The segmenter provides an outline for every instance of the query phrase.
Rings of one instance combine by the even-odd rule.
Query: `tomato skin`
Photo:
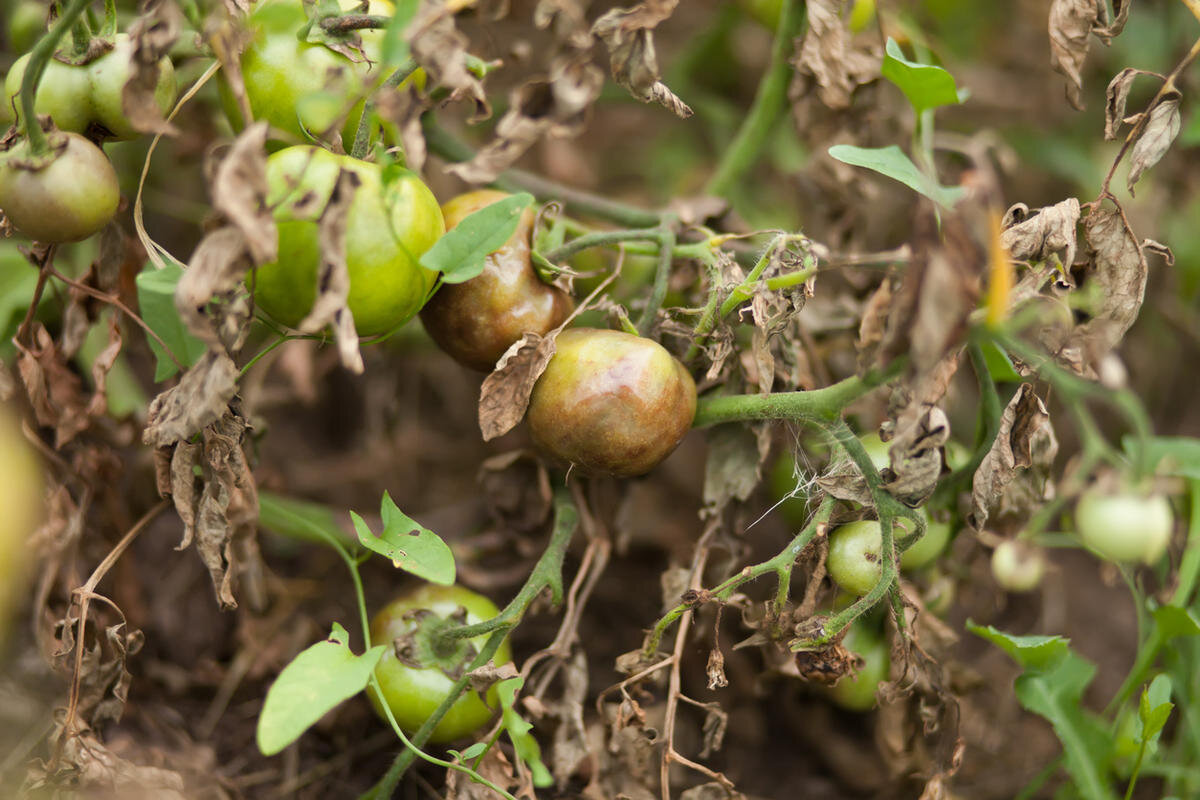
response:
[[[414,592],[400,597],[382,608],[371,621],[370,632],[372,645],[389,645],[374,672],[384,697],[401,728],[410,733],[418,729],[448,694],[454,680],[435,666],[419,669],[400,662],[390,644],[398,637],[411,632],[416,627],[413,620],[403,618],[406,612],[427,609],[439,617],[448,618],[461,607],[466,609],[468,625],[494,618],[500,612],[488,598],[462,587],[426,584]],[[435,743],[449,742],[473,733],[489,721],[498,706],[494,686],[487,694],[487,705],[470,690],[461,696],[435,729],[429,741]],[[498,665],[512,661],[511,648],[506,638],[496,652],[492,661]],[[375,692],[368,692],[375,710],[386,719]],[[478,649],[489,639],[489,633],[469,640]]]
[[[0,404],[0,508],[5,509],[0,519],[0,644],[4,643],[12,610],[22,600],[27,581],[26,565],[30,552],[29,541],[42,515],[42,477],[39,464],[33,450],[22,436],[15,414],[11,414],[4,404]]]
[[[309,22],[300,0],[260,0],[246,21],[252,37],[241,57],[241,71],[252,115],[298,141],[308,141],[324,132],[346,109],[341,99],[360,92],[364,96],[386,78],[385,70],[378,67],[383,30],[359,30],[366,62],[356,62],[320,43],[300,41],[296,33]],[[365,102],[361,100],[350,109],[342,129],[343,145],[348,152],[352,145]],[[221,83],[225,109],[235,129],[242,129],[244,121],[227,83]],[[369,13],[391,15],[392,4],[373,0]],[[359,5],[353,0],[342,0],[342,8],[348,12]]]
[[[531,393],[527,416],[534,442],[544,451],[589,473],[628,477],[647,473],[674,450],[691,426],[696,406],[696,385],[687,370],[660,345],[650,340],[619,331],[575,328],[558,335],[556,352]]]
[[[873,520],[862,520],[838,527],[829,536],[829,549],[827,559],[827,570],[837,584],[848,591],[860,595],[866,594],[880,580],[882,538],[880,522]],[[950,524],[931,521],[927,521],[925,535],[900,555],[899,566],[906,571],[917,570],[935,560],[942,552],[951,536]],[[908,521],[902,519],[894,529],[894,537],[899,539],[909,532]]]
[[[82,240],[101,230],[115,215],[120,199],[118,180],[113,166],[99,148],[76,133],[57,133],[50,140],[56,154],[51,162],[36,171],[22,164],[29,156],[28,143],[23,141],[0,156],[0,207],[17,230],[39,242],[56,243]]]
[[[832,699],[841,707],[851,711],[864,712],[871,710],[876,704],[876,692],[879,684],[888,679],[890,668],[890,649],[886,638],[859,620],[850,626],[842,642],[843,646],[862,657],[864,664],[855,675],[843,677],[839,682],[827,690]]]
[[[1174,525],[1174,515],[1169,501],[1164,495],[1144,494],[1129,490],[1109,492],[1091,488],[1079,498],[1075,513],[1076,526],[1083,542],[1106,558],[1114,561],[1153,564],[1163,556],[1169,544]]]
[[[504,352],[528,331],[543,335],[562,324],[575,306],[566,293],[543,282],[531,264],[530,255],[534,214],[527,209],[513,234],[503,246],[488,256],[482,274],[460,284],[443,285],[421,312],[422,324],[440,348],[461,364],[480,371],[490,372]],[[491,190],[479,190],[455,197],[442,207],[448,230],[472,213],[507,197],[507,193]]]
[[[112,139],[129,140],[141,135],[132,126],[123,109],[122,92],[133,74],[134,44],[126,34],[117,34],[110,51],[86,65],[70,65],[50,59],[38,87],[34,104],[36,113],[50,115],[58,129],[82,134],[101,129]],[[165,57],[158,64],[159,74],[155,89],[155,101],[163,116],[170,110],[177,93],[175,73],[169,58]],[[27,53],[15,63],[5,79],[5,98],[13,98],[16,120],[21,116],[18,97],[26,66],[30,57]]]
[[[279,322],[294,327],[311,311],[315,299],[319,262],[318,221],[343,169],[355,174],[361,182],[347,211],[345,239],[347,266],[350,278],[348,304],[360,336],[388,333],[418,312],[435,285],[437,273],[419,266],[419,258],[445,231],[438,201],[414,173],[403,169],[388,174],[378,165],[307,145],[282,149],[267,160],[268,202],[273,207],[278,229],[279,255],[275,262],[261,266],[246,279],[254,289],[257,304]]]
[[[1045,572],[1045,559],[1040,549],[1020,541],[1006,540],[998,545],[993,552],[991,563],[992,574],[998,585],[1007,591],[1021,593],[1032,591],[1040,585]]]

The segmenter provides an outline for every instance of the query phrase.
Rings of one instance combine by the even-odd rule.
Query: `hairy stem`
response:
[[[660,248],[654,280],[647,303],[637,324],[640,335],[647,336],[656,321],[658,312],[661,308],[667,293],[671,269],[673,262],[673,253],[676,241],[675,231],[669,228],[659,234],[659,244]]]

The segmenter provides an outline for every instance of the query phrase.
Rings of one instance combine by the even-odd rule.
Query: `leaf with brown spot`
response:
[[[625,9],[617,8],[611,9],[596,20],[592,27],[592,33],[602,41],[609,51],[611,72],[617,83],[642,102],[658,102],[680,118],[692,116],[692,109],[678,97],[661,81],[652,32],[653,28],[671,16],[679,0],[647,0],[637,6]]]
[[[170,50],[177,40],[183,25],[183,16],[176,3],[163,0],[150,0],[142,5],[142,12],[130,25],[128,31],[132,54],[133,73],[122,89],[121,98],[122,109],[131,126],[140,133],[176,135],[179,131],[165,119],[156,99],[156,92],[164,58],[168,58]]]
[[[55,429],[55,448],[60,449],[89,426],[91,419],[88,415],[83,397],[82,383],[77,373],[69,366],[66,358],[40,321],[33,328],[33,343],[29,348],[14,338],[18,350],[17,367],[38,424]]]
[[[1049,14],[1049,30],[1052,67],[1067,78],[1066,95],[1072,106],[1079,110],[1083,110],[1081,68],[1087,56],[1090,44],[1090,36],[1102,13],[1100,6],[1104,7],[1103,14],[1107,14],[1106,0],[1053,0]]]
[[[177,385],[159,394],[149,405],[147,426],[143,434],[144,443],[163,448],[187,440],[222,417],[237,390],[238,369],[226,353],[209,350],[183,376]]]
[[[545,338],[533,332],[526,333],[503,354],[497,363],[496,368],[484,381],[481,388],[478,417],[484,440],[489,441],[506,433],[516,426],[523,418],[534,386],[548,365],[555,352],[557,331],[552,331]]]
[[[451,90],[451,99],[456,100],[466,96],[474,101],[476,109],[471,122],[477,122],[491,116],[491,108],[482,84],[467,68],[467,38],[457,30],[452,13],[438,0],[422,0],[418,11],[405,30],[405,38],[409,41],[413,60],[426,71],[431,85],[442,86]]]
[[[427,108],[414,84],[395,88],[386,88],[379,91],[375,97],[376,111],[386,125],[393,126],[399,134],[407,167],[418,174],[423,171],[427,154],[427,149],[421,124],[421,116]]]
[[[1106,90],[1105,126],[1104,137],[1106,141],[1116,140],[1117,132],[1125,118],[1125,111],[1128,95],[1134,80],[1138,75],[1156,75],[1150,72],[1133,68],[1125,68],[1111,80]]]
[[[237,137],[214,171],[211,190],[213,207],[241,232],[250,255],[256,265],[275,261],[278,253],[278,239],[274,217],[266,201],[268,190],[266,174],[266,156],[265,145],[269,126],[264,122],[255,122]]]
[[[762,467],[770,448],[769,426],[761,423],[751,425],[737,423],[716,426],[707,433],[708,452],[706,462],[702,497],[706,514],[717,514],[733,500],[745,501],[751,495],[761,481]]]
[[[1177,92],[1170,92],[1163,96],[1150,112],[1149,119],[1130,152],[1130,170],[1127,180],[1127,187],[1131,195],[1134,195],[1134,185],[1145,170],[1157,164],[1170,147],[1180,130],[1181,122],[1179,107],[1182,96]]]
[[[1126,224],[1118,208],[1096,208],[1083,220],[1091,264],[1087,279],[1096,281],[1100,287],[1098,308],[1093,310],[1093,318],[1076,329],[1072,342],[1086,353],[1088,363],[1096,363],[1119,342],[1138,316],[1144,297],[1148,273],[1148,267],[1144,254],[1133,233]]]
[[[1001,243],[1013,259],[1020,261],[1044,261],[1052,254],[1062,252],[1061,262],[1068,272],[1074,262],[1077,246],[1077,227],[1080,215],[1080,204],[1076,198],[1068,198],[1052,206],[1043,207],[1030,213],[1023,204],[1017,204],[1009,208],[1004,217],[1006,224],[1000,236]]]
[[[919,506],[934,492],[942,466],[942,450],[950,434],[949,420],[942,408],[922,403],[912,403],[899,414],[894,425],[889,454],[891,477],[883,487],[899,501],[911,507]]]
[[[999,429],[990,449],[981,462],[973,478],[971,510],[966,521],[976,530],[981,530],[987,523],[991,510],[999,505],[1006,489],[1013,480],[1018,470],[1028,469],[1038,461],[1052,461],[1057,448],[1056,442],[1051,447],[1038,443],[1044,441],[1047,435],[1053,440],[1053,430],[1050,424],[1048,411],[1031,384],[1022,384],[1007,405],[1002,415]],[[1047,458],[1047,450],[1053,450]]]
[[[879,76],[883,58],[881,48],[874,42],[865,50],[852,45],[851,36],[841,12],[844,4],[841,0],[810,0],[807,4],[808,30],[793,63],[800,78],[809,74],[816,85],[816,94],[824,105],[832,109],[849,109],[854,90],[860,85],[876,80]]]

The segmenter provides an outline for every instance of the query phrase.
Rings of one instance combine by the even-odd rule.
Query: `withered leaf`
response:
[[[397,88],[380,90],[375,97],[376,111],[384,121],[398,129],[400,136],[407,167],[419,174],[423,171],[427,153],[426,143],[421,125],[421,115],[426,109],[414,84]]]
[[[942,465],[942,450],[950,434],[949,419],[940,407],[913,402],[899,414],[894,425],[894,435],[888,452],[892,476],[883,487],[898,500],[911,507],[916,507],[925,501],[935,489]]]
[[[1127,187],[1132,197],[1134,193],[1133,187],[1144,171],[1158,163],[1166,152],[1180,131],[1181,123],[1179,108],[1181,96],[1178,92],[1172,92],[1163,96],[1160,101],[1149,113],[1149,117],[1138,139],[1133,145],[1130,155],[1130,170],[1127,180]]]
[[[241,232],[254,264],[264,264],[275,260],[278,252],[278,239],[273,215],[267,203],[266,153],[265,149],[268,127],[265,122],[257,122],[251,125],[238,136],[215,170],[211,191],[214,208]]]
[[[94,360],[91,369],[91,373],[95,389],[93,395],[88,404],[86,413],[91,418],[97,418],[107,413],[107,377],[121,351],[123,342],[119,324],[119,317],[115,313],[109,315],[108,324],[108,342]]]
[[[1140,74],[1148,74],[1143,71],[1133,68],[1125,68],[1111,80],[1106,90],[1105,126],[1104,137],[1106,141],[1115,140],[1117,132],[1125,117],[1125,110],[1129,91],[1135,78]]]
[[[156,91],[163,66],[162,59],[167,58],[182,29],[183,15],[175,3],[162,0],[152,0],[142,5],[142,13],[130,24],[128,40],[117,42],[116,49],[129,48],[133,73],[122,89],[121,99],[122,109],[132,128],[140,133],[176,135],[179,131],[165,119],[156,99]]]
[[[653,28],[669,17],[678,5],[678,0],[647,0],[635,7],[626,9],[614,8],[599,17],[592,27],[592,33],[602,41],[609,51],[611,72],[617,83],[643,102],[658,102],[680,118],[692,116],[692,109],[671,91],[661,80],[652,33]]]
[[[872,45],[871,51],[851,47],[851,35],[847,28],[847,22],[841,15],[843,0],[811,0],[807,3],[808,29],[798,54],[793,62],[799,73],[811,75],[817,86],[817,95],[823,104],[832,109],[844,109],[850,106],[852,95],[858,85],[875,80],[879,76],[883,56],[877,45]]]
[[[1067,78],[1066,95],[1072,107],[1083,110],[1081,69],[1086,58],[1090,44],[1089,37],[1101,14],[1100,6],[1105,6],[1105,0],[1053,0],[1049,14],[1049,30],[1052,67]],[[1103,13],[1107,13],[1106,6]]]
[[[452,12],[438,0],[422,0],[418,11],[405,30],[405,38],[409,41],[413,60],[427,72],[432,85],[439,85],[452,90],[452,100],[467,96],[475,102],[476,111],[472,121],[479,121],[490,116],[491,110],[483,86],[467,67],[467,38],[457,30]]]
[[[586,653],[582,648],[576,647],[569,661],[565,662],[561,671],[563,688],[562,697],[552,705],[552,713],[561,720],[555,730],[548,760],[551,771],[559,785],[563,785],[580,767],[591,754],[582,708],[588,697],[588,674]]]
[[[39,425],[54,428],[56,450],[71,441],[91,423],[86,411],[81,380],[68,364],[65,356],[41,323],[36,323],[33,331],[31,347],[26,347],[20,341],[13,339],[18,349],[17,368]]]
[[[747,425],[738,423],[715,426],[707,434],[708,453],[706,463],[703,496],[706,511],[717,512],[733,500],[745,501],[758,485],[761,477],[761,466],[765,459],[770,446],[769,435],[763,432],[768,429],[763,424]]]
[[[1012,482],[1018,469],[1027,469],[1040,460],[1052,460],[1057,450],[1057,442],[1051,448],[1046,442],[1047,433],[1053,442],[1053,433],[1047,409],[1030,384],[1022,384],[1007,405],[1002,415],[998,432],[991,448],[982,461],[973,478],[971,510],[967,517],[968,524],[976,530],[981,530],[986,524],[992,509],[999,504],[1007,486]]]
[[[58,731],[62,741],[61,751],[56,761],[57,769],[55,774],[40,766],[31,772],[27,789],[38,790],[61,784],[64,779],[68,779],[72,788],[71,793],[81,797],[92,794],[125,797],[133,799],[154,797],[159,800],[186,800],[185,781],[179,773],[163,768],[135,764],[115,754],[90,730],[74,730],[69,732]]]
[[[1077,226],[1081,211],[1079,201],[1072,196],[1052,206],[1043,207],[1030,213],[1023,204],[1017,204],[1009,208],[1004,217],[1006,225],[1000,236],[1001,243],[1013,259],[1020,261],[1045,260],[1052,254],[1063,252],[1061,259],[1064,267],[1069,271],[1076,255],[1077,243]]]
[[[516,677],[518,673],[515,666],[512,662],[496,665],[489,663],[467,672],[470,689],[481,696],[496,683]]]
[[[485,442],[509,432],[521,421],[528,406],[530,395],[538,379],[545,370],[556,349],[557,330],[544,337],[532,332],[526,333],[503,354],[497,363],[496,368],[483,382],[479,402],[479,423]]]
[[[184,374],[178,385],[159,394],[150,404],[147,424],[142,441],[155,447],[164,447],[187,440],[221,418],[236,392],[237,368],[233,361],[223,352],[209,350]]]
[[[1136,319],[1143,301],[1148,274],[1148,267],[1142,250],[1119,209],[1100,207],[1092,210],[1083,222],[1090,252],[1091,268],[1087,279],[1097,281],[1101,287],[1099,307],[1094,310],[1093,318],[1077,329],[1075,338],[1095,362],[1116,345]]]
[[[197,247],[175,290],[175,307],[189,331],[212,349],[237,350],[244,339],[250,316],[249,304],[236,300],[247,295],[242,280],[252,265],[243,233],[235,227],[226,226],[206,234]],[[225,302],[211,303],[218,298]]]

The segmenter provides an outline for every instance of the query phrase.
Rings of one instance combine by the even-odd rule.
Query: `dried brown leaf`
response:
[[[877,79],[882,65],[882,54],[876,44],[868,50],[852,47],[850,33],[841,12],[844,3],[840,0],[810,0],[807,5],[808,30],[793,63],[801,75],[810,75],[817,86],[817,95],[823,104],[832,109],[845,109],[849,107],[854,90],[860,85]]]
[[[1051,448],[1045,439],[1054,440],[1047,409],[1030,384],[1022,384],[1004,410],[995,440],[977,470],[973,479],[971,512],[967,515],[967,522],[976,530],[981,530],[986,524],[992,509],[998,507],[1007,488],[1019,471],[1053,459],[1058,448],[1055,440]]]
[[[1172,92],[1163,96],[1160,101],[1149,113],[1149,119],[1130,152],[1130,170],[1127,180],[1127,187],[1131,195],[1134,195],[1134,186],[1144,171],[1158,163],[1169,148],[1180,131],[1181,123],[1179,108],[1181,96],[1178,92]]]
[[[178,773],[164,768],[135,764],[115,754],[89,729],[64,732],[60,729],[55,738],[61,740],[61,747],[52,764],[39,764],[31,770],[25,789],[35,796],[41,796],[52,787],[61,787],[71,797],[118,797],[136,800],[187,800],[184,778]]]
[[[647,0],[639,5],[627,9],[615,8],[600,16],[592,26],[592,33],[602,41],[609,51],[611,71],[616,82],[641,101],[659,103],[679,117],[686,118],[692,115],[692,109],[678,97],[661,81],[652,32],[653,28],[669,17],[677,5],[679,0]]]
[[[1106,90],[1105,126],[1104,137],[1106,141],[1115,140],[1117,132],[1125,117],[1125,110],[1129,91],[1135,78],[1140,74],[1149,74],[1134,68],[1125,68],[1111,80]]]
[[[178,130],[165,119],[156,99],[156,91],[161,73],[162,59],[167,58],[183,27],[183,16],[177,4],[163,0],[150,0],[142,5],[141,14],[129,25],[129,39],[116,47],[130,47],[133,73],[122,89],[121,100],[123,111],[133,129],[141,133],[175,135]]]
[[[227,226],[208,233],[199,243],[176,288],[175,307],[191,333],[213,349],[236,351],[244,341],[251,315],[243,280],[252,265],[244,235],[237,227]]]
[[[184,374],[178,385],[159,394],[150,404],[147,425],[143,435],[144,442],[155,447],[167,447],[179,442],[184,442],[221,418],[237,390],[238,368],[225,353],[210,350]]]
[[[499,747],[490,747],[478,765],[471,764],[476,772],[496,785],[508,791],[516,791],[522,784],[513,766]],[[484,785],[475,782],[464,773],[457,770],[448,770],[446,778],[446,800],[494,800],[497,794]]]
[[[528,331],[502,355],[493,371],[482,383],[479,405],[479,424],[485,441],[489,441],[506,433],[516,426],[524,416],[534,386],[555,353],[557,332],[552,332],[544,337]]]
[[[399,132],[407,167],[420,174],[423,170],[427,155],[427,149],[421,124],[421,115],[426,109],[420,94],[413,84],[398,88],[381,90],[375,95],[376,111],[385,122],[395,127]]]
[[[1000,236],[1001,243],[1014,259],[1020,261],[1045,261],[1051,254],[1062,253],[1061,259],[1064,267],[1069,271],[1076,255],[1077,243],[1077,226],[1080,214],[1080,204],[1076,198],[1068,198],[1056,204],[1038,209],[1030,214],[1024,204],[1017,204],[1009,208],[1004,217],[1005,227]]]
[[[1101,290],[1099,307],[1093,310],[1093,319],[1078,327],[1072,341],[1088,355],[1087,362],[1096,363],[1119,342],[1138,316],[1144,297],[1148,273],[1148,266],[1142,250],[1119,209],[1096,208],[1083,220],[1091,264],[1087,279],[1097,281]]]
[[[734,500],[745,501],[760,483],[762,467],[770,448],[768,428],[764,424],[746,425],[738,423],[715,426],[707,433],[708,453],[706,463],[703,496],[705,512],[715,514]]]
[[[1086,59],[1090,43],[1090,34],[1103,14],[1108,15],[1104,0],[1053,0],[1049,14],[1049,30],[1052,67],[1067,78],[1066,95],[1072,107],[1083,110],[1081,67]]]
[[[551,706],[551,713],[559,719],[549,752],[549,767],[557,783],[562,786],[592,757],[583,716],[583,705],[587,700],[589,682],[586,652],[581,648],[575,648],[570,660],[564,662],[561,672],[563,688],[562,697]]]
[[[900,413],[891,429],[893,436],[889,450],[891,477],[883,487],[898,500],[912,508],[922,504],[935,490],[942,466],[942,450],[950,434],[949,419],[939,407],[922,403],[912,403]]]
[[[18,350],[17,367],[38,424],[55,429],[55,448],[60,449],[88,427],[91,422],[83,396],[82,381],[69,364],[67,358],[41,323],[35,323],[32,334],[32,344],[29,348],[14,338]]]
[[[266,153],[265,149],[268,127],[265,122],[256,122],[244,130],[235,140],[214,171],[211,190],[213,207],[241,232],[250,255],[255,264],[264,264],[275,260],[278,252],[278,238],[273,214],[267,203]]]
[[[451,100],[467,97],[474,101],[476,109],[472,121],[479,121],[491,115],[491,108],[482,84],[467,68],[467,38],[456,28],[453,15],[445,5],[437,0],[422,0],[419,9],[405,31],[414,61],[427,72],[430,84],[444,87],[451,90]]]

